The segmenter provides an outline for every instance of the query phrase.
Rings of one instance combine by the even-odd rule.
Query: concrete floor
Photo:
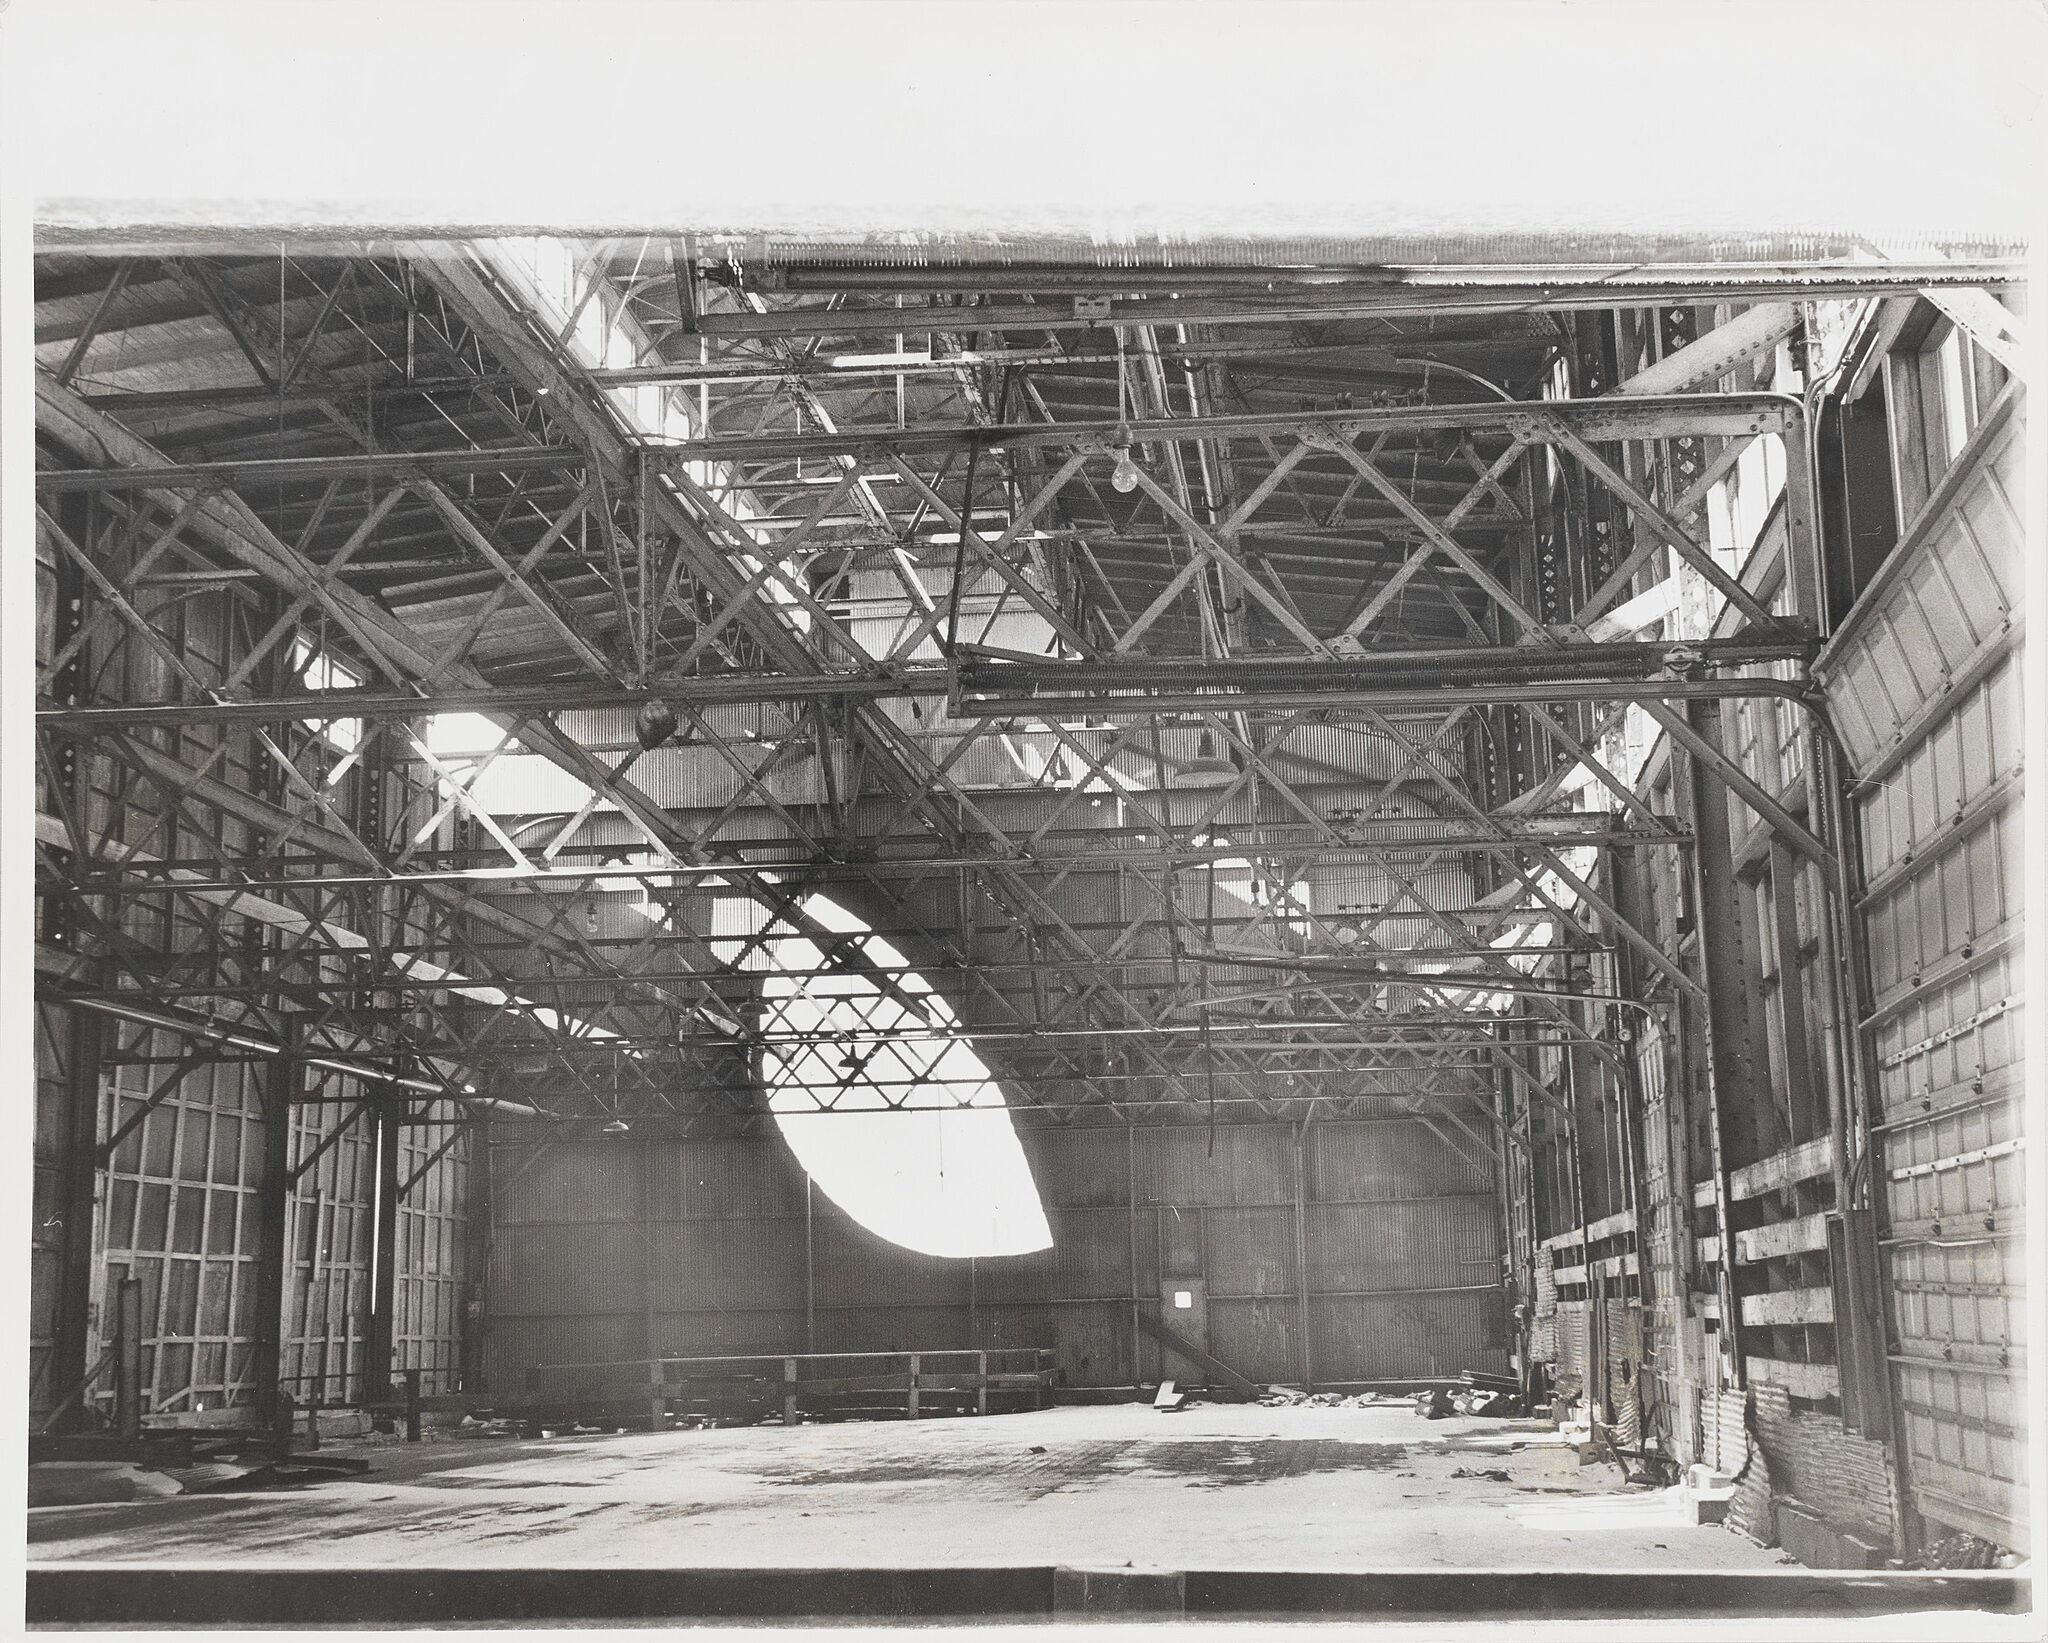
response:
[[[1626,1486],[1613,1464],[1580,1466],[1551,1433],[1483,1419],[1424,1420],[1403,1407],[1305,1408],[1211,1405],[1166,1415],[1128,1404],[987,1417],[572,1437],[549,1441],[441,1439],[416,1446],[367,1448],[373,1472],[292,1490],[36,1509],[28,1514],[32,1563],[217,1566],[404,1565],[450,1568],[507,1567],[841,1568],[1040,1565],[1354,1572],[1404,1570],[1736,1570],[1780,1567],[1787,1560],[1722,1527],[1692,1525],[1679,1495]],[[1456,1474],[1504,1469],[1508,1482]]]

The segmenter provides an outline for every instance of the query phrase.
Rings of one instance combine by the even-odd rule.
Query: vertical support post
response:
[[[976,1414],[984,1416],[988,1413],[988,1354],[986,1350],[977,1350],[976,1355]]]
[[[783,1422],[786,1427],[794,1427],[798,1421],[798,1398],[797,1394],[798,1358],[791,1356],[783,1359],[785,1388],[783,1400]]]
[[[652,1144],[643,1138],[638,1151],[638,1191],[642,1237],[642,1343],[650,1380],[650,1416],[653,1429],[659,1430],[663,1424],[664,1404],[661,1390],[662,1368],[659,1358],[660,1346],[656,1323],[657,1252],[655,1248]]]
[[[285,1299],[287,1207],[293,1189],[290,1177],[293,1111],[299,1068],[296,1052],[297,1022],[286,1020],[284,1052],[264,1068],[261,1093],[263,1153],[257,1192],[257,1231],[252,1300],[252,1368],[259,1423],[268,1431],[279,1432],[287,1406],[280,1397]]]
[[[141,1380],[141,1355],[143,1331],[141,1280],[125,1275],[118,1281],[115,1332],[116,1358],[116,1412],[118,1433],[124,1441],[138,1441],[142,1435]]]
[[[406,1099],[402,1089],[380,1099],[377,1105],[374,1255],[361,1395],[364,1401],[391,1401],[395,1334],[396,1241],[401,1129]]]
[[[920,1398],[920,1354],[913,1353],[908,1356],[909,1369],[907,1395],[907,1417],[913,1421],[919,1418]]]
[[[1812,1139],[1824,1123],[1825,1115],[1819,1110],[1810,1063],[1805,991],[1799,961],[1796,889],[1802,870],[1801,859],[1774,833],[1770,848],[1771,880],[1775,938],[1779,971],[1779,995],[1785,1065],[1784,1071],[1792,1123],[1791,1141],[1798,1143]]]
[[[471,1132],[468,1167],[465,1174],[469,1200],[465,1220],[464,1279],[465,1294],[460,1339],[461,1389],[466,1393],[489,1390],[483,1360],[488,1327],[486,1307],[494,1221],[495,1155],[490,1143],[489,1120],[483,1120]]]
[[[1760,1104],[1769,1099],[1761,1025],[1754,1010],[1756,967],[1748,943],[1742,888],[1735,875],[1729,819],[1729,788],[1705,760],[1687,756],[1695,845],[1692,853],[1702,965],[1707,988],[1707,1083],[1714,1147],[1716,1218],[1720,1250],[1721,1333],[1728,1350],[1735,1387],[1747,1386],[1739,1302],[1736,1292],[1734,1242],[1729,1213],[1729,1175],[1763,1156],[1756,1127]],[[1720,703],[1696,700],[1686,706],[1692,728],[1710,747],[1723,748]]]
[[[815,1183],[807,1172],[805,1199],[805,1353],[817,1352],[815,1299],[814,1208]]]
[[[1314,1392],[1310,1294],[1306,1223],[1306,1169],[1305,1148],[1308,1120],[1304,1120],[1293,1126],[1293,1192],[1295,1257],[1300,1336],[1300,1367],[1303,1392]]]
[[[1832,1138],[1834,1203],[1843,1221],[1840,1260],[1836,1277],[1836,1339],[1842,1379],[1844,1423],[1850,1429],[1893,1443],[1897,1387],[1886,1353],[1887,1286],[1872,1187],[1874,1138],[1869,1134],[1870,1092],[1877,1088],[1873,1034],[1856,1023],[1870,1011],[1867,944],[1857,941],[1859,915],[1852,894],[1856,841],[1832,746],[1816,727],[1808,740],[1809,820],[1821,820],[1837,862],[1837,880],[1825,886],[1827,905],[1817,910],[1821,941],[1820,966],[1827,979],[1832,1076],[1829,1080],[1829,1119]]]
[[[405,1409],[405,1440],[410,1443],[418,1443],[421,1438],[421,1369],[416,1366],[409,1366],[403,1369]]]
[[[65,1087],[65,1149],[59,1215],[61,1223],[61,1258],[53,1344],[46,1385],[52,1402],[86,1378],[94,1292],[93,1253],[103,1025],[95,1012],[74,1007],[67,1012]],[[76,1425],[90,1399],[80,1399],[78,1409],[66,1415],[62,1425]]]
[[[1130,1294],[1130,1310],[1131,1366],[1134,1389],[1143,1383],[1142,1367],[1143,1335],[1140,1321],[1137,1193],[1136,1195],[1135,1125],[1126,1123],[1127,1151],[1126,1166],[1127,1184],[1127,1203],[1128,1263]]]

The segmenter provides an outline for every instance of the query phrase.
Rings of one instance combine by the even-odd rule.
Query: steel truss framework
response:
[[[1638,282],[1477,271],[1466,281],[1264,292],[1240,271],[1096,278],[1077,296],[1053,272],[742,266],[683,240],[564,248],[557,286],[501,245],[409,245],[396,252],[48,259],[39,293],[39,530],[64,614],[39,676],[41,949],[49,996],[188,1032],[190,1057],[293,1054],[484,1114],[741,1129],[760,1122],[759,1057],[788,1038],[759,1008],[757,958],[780,935],[808,936],[826,974],[860,971],[928,1034],[939,1027],[902,975],[804,910],[814,887],[849,905],[939,987],[1029,1122],[1418,1114],[1472,1158],[1531,1148],[1518,1107],[1570,1122],[1558,1056],[1622,1081],[1631,998],[1593,984],[1593,968],[1702,1005],[1706,986],[1616,894],[1615,851],[1693,849],[1697,818],[1655,810],[1614,767],[1631,705],[1803,856],[1839,873],[1826,806],[1763,791],[1719,744],[1714,704],[1765,695],[1819,719],[1801,678],[1824,627],[1806,412],[1799,395],[1730,386],[1823,295],[1998,281],[2005,265],[1670,270]],[[1782,443],[1791,592],[1778,614],[1707,538],[1707,499],[1761,439]],[[1662,359],[1655,394],[1546,395],[1581,328],[1650,302],[1692,311],[1705,338]],[[1716,637],[1670,642],[1628,610],[1668,578],[1693,578],[1731,613]],[[488,772],[543,760],[589,797],[519,816],[483,796]],[[1787,316],[1730,358],[1714,305],[1776,302]],[[227,613],[217,660],[180,644],[181,610],[202,599]],[[430,727],[449,714],[480,715],[486,745],[449,755]],[[659,702],[676,728],[645,747],[632,717]]]

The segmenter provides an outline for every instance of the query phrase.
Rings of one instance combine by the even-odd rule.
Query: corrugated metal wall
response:
[[[2023,587],[2022,426],[2010,398],[1987,419],[1945,477],[1899,550],[1822,658],[1830,706],[1855,770],[1872,1001],[1871,1034],[1881,1105],[1877,1154],[1885,1217],[1884,1253],[1892,1299],[1900,1459],[1907,1498],[1926,1517],[2015,1546],[2024,1545],[2024,1412],[2021,960],[2024,878],[2017,825],[2022,763],[2019,610]]]
[[[1158,1309],[1162,1281],[1204,1278],[1208,1295],[1208,1350],[1253,1380],[1331,1384],[1505,1370],[1507,1340],[1496,1185],[1413,1121],[1311,1124],[1300,1147],[1290,1126],[1023,1131],[1023,1140],[1053,1228],[1054,1248],[1033,1256],[967,1262],[920,1256],[877,1240],[812,1191],[780,1140],[497,1146],[487,1356],[494,1388],[516,1390],[530,1365],[630,1360],[653,1348],[666,1354],[1019,1346],[1051,1348],[1071,1385],[1129,1386],[1159,1379],[1162,1351],[1135,1314]]]

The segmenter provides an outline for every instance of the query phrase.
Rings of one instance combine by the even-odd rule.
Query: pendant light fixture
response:
[[[1112,488],[1120,494],[1130,494],[1139,485],[1139,470],[1131,455],[1131,439],[1128,424],[1126,392],[1124,338],[1122,328],[1116,330],[1117,344],[1118,433],[1115,446],[1116,462],[1111,478]]]

